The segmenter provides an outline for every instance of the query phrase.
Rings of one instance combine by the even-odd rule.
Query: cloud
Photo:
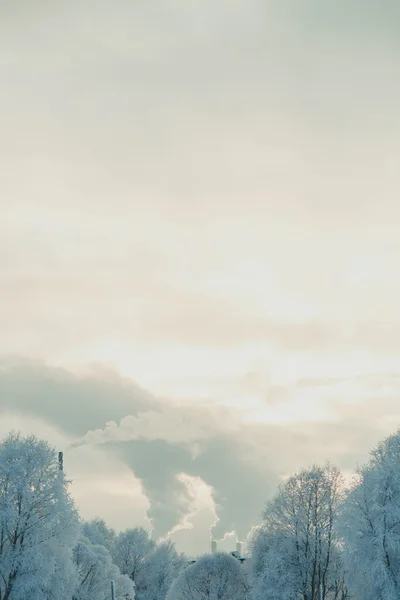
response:
[[[15,412],[24,415],[31,415],[46,420],[71,435],[83,435],[95,425],[101,426],[113,418],[121,418],[127,414],[133,414],[142,409],[158,406],[158,401],[131,381],[121,377],[113,370],[104,366],[93,367],[91,375],[78,376],[65,369],[59,368],[48,368],[44,362],[12,358],[0,360],[0,409],[4,410],[11,409]]]
[[[102,444],[110,442],[122,442],[138,440],[146,440],[151,441],[162,440],[168,443],[189,444],[193,442],[197,442],[211,438],[221,431],[220,421],[224,423],[223,430],[238,433],[241,427],[240,421],[229,409],[212,405],[208,407],[203,404],[203,406],[175,404],[164,402],[165,406],[162,411],[154,411],[138,412],[137,416],[128,415],[122,419],[118,425],[114,420],[107,423],[105,429],[90,430],[75,446],[85,444]],[[215,419],[215,423],[210,419]]]
[[[0,3],[0,138],[2,220],[0,226],[0,351],[47,361],[2,363],[0,374],[1,410],[52,425],[67,445],[84,438],[86,445],[67,452],[71,458],[96,450],[95,470],[100,468],[102,452],[138,475],[151,504],[149,509],[157,534],[173,529],[193,512],[193,496],[181,474],[199,478],[211,486],[219,518],[216,535],[236,527],[243,532],[281,476],[309,461],[330,458],[346,468],[361,460],[373,440],[391,428],[399,416],[395,401],[398,387],[391,375],[399,363],[399,288],[396,277],[399,253],[399,130],[398,126],[400,47],[397,31],[398,3],[297,0],[225,0],[217,1],[150,0],[143,2],[89,0],[55,3],[18,1]],[[110,361],[154,393],[197,401],[196,407],[156,398],[131,381],[99,365],[87,374],[70,370],[90,361]],[[378,382],[356,377],[375,372],[391,385]],[[204,403],[214,398],[227,406],[225,410]],[[385,407],[386,417],[380,419],[375,406]]]
[[[221,347],[262,342],[286,353],[354,346],[396,354],[399,291],[393,276],[399,251],[397,190],[399,186],[397,118],[400,90],[396,76],[400,56],[398,39],[387,42],[385,26],[396,22],[397,7],[390,1],[383,7],[368,1],[360,12],[342,2],[289,1],[185,2],[162,1],[105,3],[87,0],[80,2],[35,3],[35,11],[27,1],[1,3],[0,66],[7,75],[1,79],[0,153],[4,169],[0,195],[5,207],[0,234],[1,352],[22,353],[67,363],[83,353],[83,360],[102,359],[99,352],[113,343],[147,345],[175,343]]]
[[[282,425],[247,420],[245,412],[212,403],[193,404],[156,399],[114,372],[98,367],[85,376],[35,363],[14,360],[3,362],[0,371],[1,410],[6,414],[29,414],[51,424],[67,434],[70,442],[79,441],[79,447],[66,449],[66,463],[74,462],[74,453],[79,453],[79,462],[85,462],[85,453],[97,448],[102,450],[109,458],[127,466],[136,477],[132,482],[133,490],[139,481],[149,504],[147,511],[156,537],[163,537],[172,531],[177,538],[187,539],[189,532],[178,535],[179,529],[189,527],[199,509],[209,520],[214,510],[217,520],[212,528],[212,535],[220,539],[233,529],[242,540],[258,519],[265,501],[273,494],[283,476],[310,463],[330,460],[348,472],[365,458],[370,446],[393,429],[400,416],[398,405],[399,373],[360,376],[350,381],[351,387],[343,387],[343,380],[316,379],[298,382],[298,389],[317,390],[321,401],[328,400],[334,412],[329,419]],[[211,491],[210,502],[199,506],[194,491],[196,481]],[[128,479],[121,473],[121,503],[129,488]],[[86,427],[88,422],[102,422],[98,428]],[[284,402],[288,401],[293,390],[288,389]],[[114,478],[112,487],[118,488],[118,478]],[[118,494],[112,497],[117,503]]]
[[[395,0],[388,0],[383,8],[379,0],[356,0],[350,6],[345,0],[329,1],[322,4],[315,0],[302,0],[301,4],[292,0],[269,2],[269,6],[287,18],[293,20],[301,27],[306,27],[310,30],[318,31],[330,29],[332,34],[346,34],[351,33],[369,37],[373,34],[379,37],[393,32],[392,25],[392,20],[400,15],[399,6]]]

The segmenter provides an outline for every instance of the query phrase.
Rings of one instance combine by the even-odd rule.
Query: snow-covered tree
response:
[[[116,596],[116,600],[134,600],[135,596],[135,589],[133,581],[126,575],[122,575],[117,567],[112,561],[110,553],[104,546],[96,544],[92,544],[85,538],[81,538],[78,543],[74,551],[74,560],[76,565],[78,580],[76,588],[73,596],[73,600],[108,600],[110,597],[110,589],[111,581],[115,580]]]
[[[114,548],[117,535],[114,529],[108,527],[103,519],[99,518],[96,518],[92,520],[83,522],[82,527],[82,535],[86,538],[93,544],[104,545],[112,555]]]
[[[74,591],[77,585],[77,573],[76,566],[73,561],[73,554],[72,547],[68,546],[59,546],[54,539],[54,550],[52,556],[48,556],[47,560],[54,565],[54,571],[49,584],[42,590],[42,594],[37,594],[40,600],[71,600]],[[37,589],[40,590],[40,584]],[[33,597],[30,595],[29,600]],[[49,550],[52,549],[50,545]]]
[[[134,529],[129,529],[118,534],[114,545],[113,558],[121,573],[129,576],[134,581],[136,588],[136,593],[138,599],[142,586],[143,577],[146,565],[146,561],[155,546],[155,542],[150,539],[148,532],[144,529],[139,527]]]
[[[246,571],[239,561],[230,555],[221,553],[210,555],[204,555],[197,561],[185,569],[173,583],[167,595],[167,600],[245,600],[248,593],[248,588],[246,575]]]
[[[252,597],[256,600],[263,598],[269,600],[278,597],[282,600],[291,600],[299,598],[297,570],[292,567],[296,563],[292,541],[280,532],[273,533],[263,526],[257,529],[249,543],[251,557],[246,564],[252,589]]]
[[[137,579],[138,583],[138,589],[137,600],[164,600],[173,582],[184,568],[188,564],[186,558],[178,554],[173,543],[169,541],[158,543],[149,554],[144,562],[142,571]]]
[[[250,541],[251,558],[249,564],[254,599],[272,600],[277,597],[287,600],[298,598],[305,600],[317,600],[320,583],[323,586],[323,599],[338,598],[343,588],[343,570],[336,524],[343,495],[342,479],[338,470],[328,465],[324,468],[315,466],[308,470],[303,470],[282,483],[276,496],[265,508],[262,525],[256,529]]]
[[[349,572],[348,583],[355,596],[368,600],[398,600],[400,596],[400,430],[395,434],[389,437],[379,444],[371,453],[371,459],[366,465],[358,470],[356,478],[344,505],[342,523],[345,546],[345,558]]]
[[[72,550],[77,538],[79,527],[78,516],[67,490],[68,483],[63,472],[59,468],[56,452],[46,443],[33,436],[23,437],[16,433],[12,433],[0,443],[0,600],[23,600],[49,597],[51,590],[57,588],[57,599],[71,598],[71,590],[66,588],[73,583]],[[57,572],[59,576],[56,584]]]
[[[148,532],[142,528],[135,528],[119,533],[114,544],[114,549],[113,553],[114,561],[122,573],[128,575],[135,583],[136,600],[164,600],[167,593],[173,581],[179,574],[186,563],[185,558],[178,554],[173,543],[169,541],[156,544],[149,536]]]

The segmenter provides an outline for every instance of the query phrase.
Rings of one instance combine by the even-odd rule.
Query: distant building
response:
[[[236,558],[242,563],[246,560],[246,558],[242,556],[242,547],[241,542],[237,542],[236,549],[236,551],[231,552],[231,555]]]
[[[232,556],[238,560],[243,564],[246,559],[247,558],[242,556],[242,546],[240,542],[237,542],[235,551],[230,552],[231,556]],[[211,544],[211,554],[216,554],[217,552],[217,541],[212,539]],[[188,565],[194,564],[197,560],[190,560],[189,562],[188,560]]]

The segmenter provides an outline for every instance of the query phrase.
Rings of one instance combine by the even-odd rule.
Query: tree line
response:
[[[171,541],[157,542],[151,539],[147,531],[139,527],[117,533],[101,519],[86,522],[81,520],[68,490],[69,483],[57,460],[57,453],[48,443],[34,437],[11,433],[0,444],[0,600],[109,600],[111,579],[116,582],[116,600],[319,600],[320,594],[323,600],[398,600],[400,596],[400,430],[373,448],[367,463],[356,470],[352,483],[346,485],[340,471],[330,464],[303,469],[282,482],[274,497],[266,503],[260,522],[248,536],[248,558],[243,565],[232,556],[222,553],[204,555],[192,564],[185,555],[179,554]]]
[[[315,466],[300,471],[282,483],[273,499],[266,505],[261,522],[250,535],[249,576],[253,600],[318,600],[321,588],[323,600],[398,600],[400,596],[400,430],[381,442],[371,451],[369,460],[357,469],[350,484],[346,486],[340,471],[328,464],[323,467]]]

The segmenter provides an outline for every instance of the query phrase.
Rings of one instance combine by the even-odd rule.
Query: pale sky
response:
[[[66,470],[73,481],[71,490],[84,517],[101,516],[118,528],[152,523],[159,534],[193,523],[172,535],[181,550],[206,551],[215,510],[219,517],[218,537],[236,527],[242,538],[281,479],[299,467],[329,459],[348,473],[365,458],[371,446],[399,426],[400,408],[400,260],[400,79],[400,4],[392,0],[114,0],[0,1],[0,379],[1,435],[13,428],[38,433],[65,451]],[[69,445],[84,436],[84,444],[74,449]]]

